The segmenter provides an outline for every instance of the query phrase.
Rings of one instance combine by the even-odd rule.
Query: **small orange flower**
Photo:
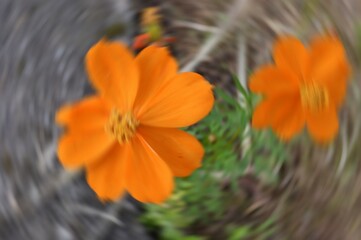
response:
[[[187,176],[200,166],[204,151],[202,145],[191,135],[176,128],[192,125],[207,115],[213,106],[214,99],[211,86],[201,75],[192,72],[182,73],[177,73],[178,67],[175,59],[170,56],[167,49],[154,46],[147,47],[135,57],[123,44],[101,40],[89,50],[86,56],[86,67],[91,81],[99,94],[86,98],[75,104],[63,107],[57,112],[56,121],[60,124],[66,126],[67,130],[60,140],[58,150],[58,155],[61,162],[66,168],[76,168],[85,166],[87,182],[102,200],[115,200],[121,197],[126,190],[136,199],[143,202],[159,203],[165,200],[171,193],[173,189],[173,176],[183,177]]]
[[[159,8],[157,7],[147,7],[142,11],[141,18],[141,24],[144,26],[154,24],[160,24],[161,16],[159,13]]]
[[[138,50],[150,45],[158,46],[160,47],[165,46],[170,43],[172,43],[176,41],[175,37],[163,37],[154,41],[152,41],[152,38],[150,34],[148,33],[143,33],[145,34],[141,34],[135,37],[133,42],[132,47],[134,50]]]
[[[143,10],[141,17],[141,27],[142,33],[136,36],[133,42],[132,47],[134,50],[138,50],[150,45],[164,46],[175,41],[175,37],[169,36],[165,36],[161,21],[161,16],[159,13],[159,8],[155,7],[148,7]]]
[[[259,69],[251,76],[249,86],[252,92],[261,93],[264,97],[263,101],[256,107],[253,115],[252,124],[254,128],[262,128],[271,127],[280,138],[287,140],[301,131],[306,124],[309,132],[316,141],[322,143],[326,143],[332,140],[336,136],[339,126],[337,112],[344,99],[346,93],[347,83],[350,73],[350,67],[342,43],[334,36],[318,36],[311,43],[309,48],[306,48],[298,39],[288,36],[278,38],[275,44],[273,53],[275,65],[269,65],[263,66]]]

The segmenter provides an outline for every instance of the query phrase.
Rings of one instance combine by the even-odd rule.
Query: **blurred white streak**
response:
[[[335,153],[335,145],[333,142],[332,145],[328,148],[327,153],[325,159],[325,165],[327,165],[331,164],[332,161]]]
[[[264,17],[263,18],[263,22],[274,32],[278,35],[288,34],[291,35],[297,35],[295,31],[295,30],[288,26],[270,18],[266,16]]]
[[[109,217],[111,218],[107,220],[115,219],[119,223],[116,225],[120,226],[125,227],[124,223],[119,220],[119,219],[115,217],[118,213],[130,203],[126,201],[127,195],[128,194],[124,194],[124,196],[117,202],[113,204],[108,208],[107,213],[105,213],[101,212],[106,215],[102,216],[103,217]],[[101,239],[104,234],[109,231],[110,228],[112,224],[110,223],[116,223],[112,221],[106,221],[101,223],[97,232],[97,234],[94,234],[91,239],[87,239],[90,240],[96,240]]]
[[[241,33],[240,33],[238,37],[238,49],[237,64],[238,62],[237,68],[237,72],[238,80],[244,89],[247,91],[247,44],[245,36]],[[250,124],[248,123],[243,133],[242,134],[241,144],[242,154],[243,156],[247,153],[250,148],[251,144],[251,133],[250,135],[251,129]],[[238,101],[240,102],[240,106],[244,108],[245,109],[247,109],[247,105],[245,97],[242,93],[238,91],[237,93],[238,97]]]
[[[221,41],[226,34],[230,31],[240,16],[246,15],[246,11],[249,1],[250,0],[235,0],[231,6],[229,12],[225,14],[226,18],[224,22],[218,27],[216,32],[204,43],[195,56],[192,60],[181,69],[181,72],[186,72],[194,70],[198,64],[202,62],[210,53]]]
[[[341,155],[339,165],[337,171],[337,175],[340,175],[342,172],[346,164],[348,153],[347,131],[347,122],[345,121],[344,120],[345,124],[341,126],[341,144],[342,142],[341,149]]]
[[[243,34],[239,34],[238,41],[238,60],[237,58],[238,66],[237,71],[238,79],[243,88],[247,91],[248,91],[247,86],[247,54],[246,39]],[[240,98],[244,98],[242,94],[240,93],[238,93],[238,97]]]
[[[69,211],[73,211],[90,215],[97,216],[101,218],[109,221],[119,226],[124,226],[124,223],[114,216],[115,215],[113,211],[111,211],[111,213],[104,212],[103,210],[99,210],[85,205],[77,204],[70,204],[66,206]]]
[[[182,27],[191,29],[203,32],[217,33],[218,29],[217,27],[209,26],[197,23],[186,21],[176,20],[173,22],[173,26],[176,27]]]
[[[55,139],[50,143],[43,149],[42,150],[39,141],[34,140],[35,148],[38,160],[39,168],[42,173],[46,173],[52,162],[55,158],[56,154],[57,142]]]
[[[353,129],[350,142],[349,150],[348,155],[354,148],[355,147],[359,147],[359,142],[358,142],[360,131],[361,126],[361,122],[356,119],[360,119],[361,115],[361,114],[358,107],[361,101],[361,98],[360,89],[357,82],[356,81],[352,81],[352,83],[350,89],[355,99],[354,102],[356,104],[355,113],[352,117],[357,120],[353,121]]]

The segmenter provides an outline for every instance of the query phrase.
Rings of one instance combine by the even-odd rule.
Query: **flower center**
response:
[[[113,109],[111,113],[107,123],[106,122],[105,128],[106,132],[107,132],[116,138],[120,144],[127,142],[132,138],[136,131],[137,126],[138,127],[139,123],[131,112],[128,112],[122,115],[120,113],[117,109]]]
[[[320,86],[314,83],[309,83],[302,86],[301,85],[300,92],[302,105],[306,108],[312,111],[319,111],[323,110],[328,107],[329,103],[329,95],[325,87]]]

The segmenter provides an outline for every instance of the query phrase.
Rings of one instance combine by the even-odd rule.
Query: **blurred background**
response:
[[[57,239],[61,240],[136,239],[235,240],[242,239],[359,240],[361,235],[361,138],[360,117],[361,2],[356,0],[149,0],[0,0],[0,240],[30,240]],[[86,183],[83,172],[67,172],[60,165],[56,157],[57,140],[61,132],[54,122],[54,114],[59,106],[79,99],[93,92],[83,67],[84,55],[91,46],[104,36],[132,44],[134,37],[145,32],[141,22],[142,10],[156,6],[161,17],[161,36],[173,38],[168,45],[178,60],[183,71],[196,71],[202,74],[215,86],[216,104],[211,114],[197,125],[186,129],[201,139],[206,151],[203,167],[186,179],[177,179],[177,187],[170,199],[162,205],[140,204],[130,197],[111,204],[101,203]],[[340,133],[331,146],[317,146],[304,134],[287,144],[282,143],[269,131],[254,131],[249,127],[252,111],[259,98],[250,94],[247,89],[247,78],[258,65],[272,62],[271,50],[275,37],[281,34],[292,34],[306,42],[316,34],[330,31],[336,33],[344,44],[353,68],[353,75],[349,87],[346,101],[340,113]]]

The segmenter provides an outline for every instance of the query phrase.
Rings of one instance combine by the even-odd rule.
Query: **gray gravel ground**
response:
[[[83,57],[89,47],[96,41],[103,36],[109,27],[120,24],[126,27],[121,38],[128,40],[133,31],[134,10],[129,6],[132,1],[124,0],[0,0],[0,239],[28,240],[57,239],[148,239],[144,229],[137,221],[140,211],[136,203],[128,198],[124,203],[101,204],[85,182],[83,173],[66,173],[56,159],[56,145],[60,132],[54,123],[54,113],[59,106],[65,103],[74,101],[91,92],[83,66]]]

